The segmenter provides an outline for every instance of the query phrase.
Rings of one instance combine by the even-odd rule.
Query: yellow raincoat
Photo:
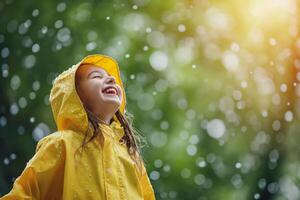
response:
[[[6,195],[0,198],[2,200],[37,200],[41,199],[46,200],[56,200],[60,199],[69,200],[77,199],[86,200],[155,200],[154,190],[148,177],[144,164],[142,175],[129,155],[125,144],[118,142],[120,138],[124,135],[124,131],[115,115],[114,120],[110,125],[100,124],[101,129],[105,139],[103,149],[101,146],[98,137],[88,143],[80,156],[73,156],[75,151],[82,143],[85,131],[89,129],[88,134],[92,136],[92,129],[89,128],[87,114],[84,109],[75,88],[75,72],[81,63],[92,63],[103,68],[116,78],[116,83],[122,87],[123,99],[120,110],[123,114],[125,110],[126,99],[118,65],[116,61],[110,57],[98,54],[94,54],[86,57],[59,75],[55,80],[52,87],[49,99],[58,131],[48,135],[40,140],[37,145],[35,154],[29,161],[20,176],[15,180],[12,190]]]

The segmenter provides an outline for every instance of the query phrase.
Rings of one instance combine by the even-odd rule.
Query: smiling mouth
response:
[[[102,93],[105,93],[103,94],[114,96],[114,95],[118,96],[118,93],[116,88],[114,87],[109,87],[105,88],[103,91],[102,89]]]

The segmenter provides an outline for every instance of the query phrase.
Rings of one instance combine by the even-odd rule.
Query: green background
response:
[[[300,164],[299,160],[300,106],[300,72],[299,3],[295,0],[242,0],[210,0],[161,1],[157,0],[103,1],[28,1],[2,0],[0,4],[0,57],[0,190],[0,196],[9,192],[16,177],[20,175],[27,162],[33,155],[37,141],[56,129],[48,99],[53,80],[58,74],[79,61],[86,55],[97,53],[110,55],[118,61],[127,96],[127,111],[134,116],[134,125],[147,139],[148,144],[143,150],[149,176],[154,188],[157,199],[201,200],[212,199],[274,199],[278,200],[291,199],[300,199]]]

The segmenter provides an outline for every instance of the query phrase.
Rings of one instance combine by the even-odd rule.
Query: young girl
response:
[[[69,200],[73,199],[92,200],[155,200],[154,191],[147,174],[137,141],[139,141],[137,135],[133,133],[132,125],[125,117],[126,96],[117,62],[109,56],[94,54],[86,57],[59,75],[54,81],[49,98],[54,117],[58,130],[41,139],[37,144],[35,154],[29,161],[20,176],[15,180],[12,190],[0,200],[27,199],[48,199],[55,200],[60,199]]]

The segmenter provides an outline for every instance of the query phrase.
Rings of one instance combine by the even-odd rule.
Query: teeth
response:
[[[113,92],[115,94],[117,94],[117,91],[113,88],[108,88],[104,90],[104,93],[108,93]]]

